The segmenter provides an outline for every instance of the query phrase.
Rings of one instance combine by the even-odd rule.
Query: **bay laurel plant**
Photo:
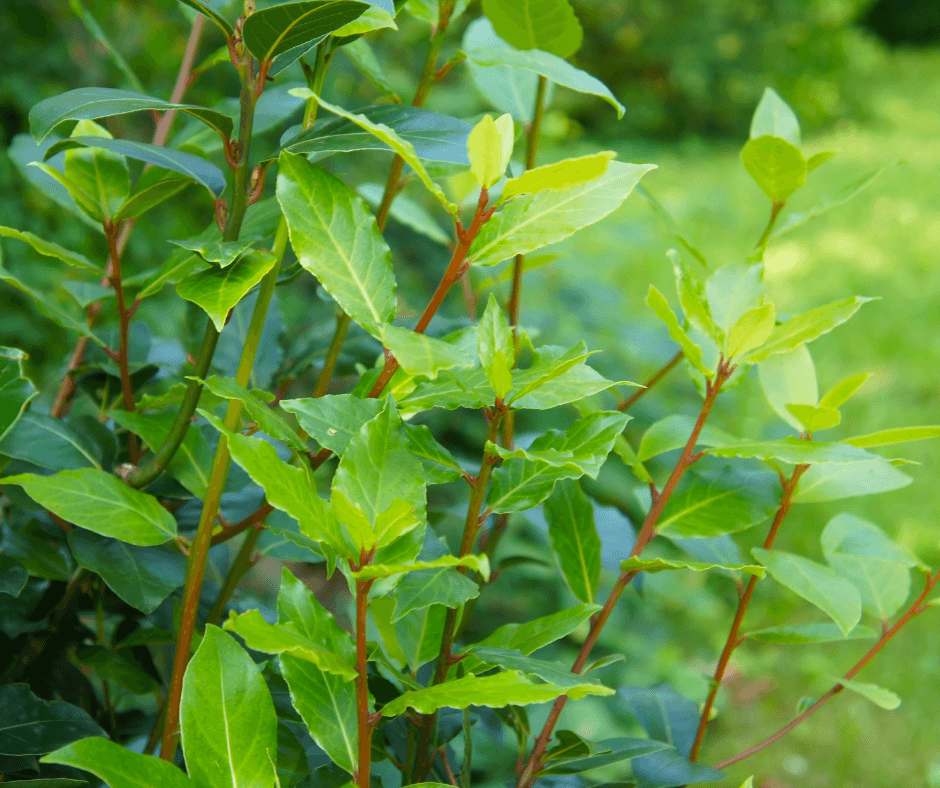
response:
[[[774,547],[780,530],[797,527],[801,505],[899,489],[911,480],[889,446],[940,435],[937,427],[903,427],[873,434],[840,425],[840,409],[866,379],[854,375],[820,396],[809,344],[849,320],[869,299],[854,297],[779,316],[763,285],[763,254],[775,236],[824,212],[787,213],[787,201],[831,154],[802,155],[798,119],[771,89],[756,110],[741,162],[766,195],[769,220],[749,259],[714,268],[684,236],[671,256],[681,314],[652,286],[646,301],[678,351],[644,386],[600,375],[585,344],[545,345],[520,318],[526,268],[545,261],[525,257],[606,218],[638,190],[659,213],[665,211],[639,183],[655,166],[622,162],[607,150],[538,165],[542,119],[557,88],[624,109],[604,85],[568,61],[581,44],[582,31],[568,0],[484,0],[478,19],[456,0],[308,0],[289,2],[183,0],[194,26],[170,100],[110,87],[83,87],[40,101],[30,113],[32,138],[15,142],[29,182],[103,237],[107,252],[100,261],[19,229],[3,227],[2,288],[16,288],[75,343],[55,386],[38,392],[22,349],[0,351],[0,454],[2,458],[0,773],[13,784],[80,785],[94,775],[113,788],[456,785],[615,782],[649,787],[721,782],[723,769],[772,744],[845,689],[890,710],[899,699],[855,676],[910,620],[932,607],[940,570],[927,568],[875,524],[846,513],[833,518],[819,536],[825,563]],[[709,682],[695,698],[669,687],[619,686],[608,669],[620,656],[594,648],[623,596],[661,572],[708,573],[738,592]],[[720,689],[734,651],[751,643],[805,645],[848,640],[860,642],[858,662],[780,730],[755,731],[755,746],[737,755],[706,735],[717,709],[730,713]],[[639,504],[635,528],[616,535],[625,556],[612,577],[603,566],[591,485],[606,462],[620,465]],[[165,242],[161,259],[127,259],[131,233],[193,185],[216,217],[199,235]],[[169,297],[200,316],[202,337],[179,331],[188,359],[161,375],[146,350],[138,308]],[[534,563],[553,573],[565,590],[520,621],[481,621],[479,613],[502,579]],[[716,401],[748,374],[756,375],[780,422],[773,437],[735,435],[707,424]],[[409,14],[427,31],[426,61],[403,102],[369,41],[389,41]],[[698,416],[671,415],[624,435],[636,403],[674,368],[685,370]],[[472,122],[422,108],[436,84],[464,73],[497,113]],[[635,722],[635,735],[586,738],[563,727],[565,706],[589,697]],[[185,104],[186,87],[208,69],[231,67],[241,83],[236,107]],[[372,105],[349,107],[331,101],[330,65],[339,52],[349,56],[378,96]],[[275,608],[238,586],[260,555],[285,559]],[[766,593],[805,600],[794,621],[767,622],[746,614],[758,584]],[[444,266],[408,263],[386,241],[396,223],[447,258]],[[275,352],[285,333],[276,305],[279,291],[305,298],[291,358]],[[156,113],[152,142],[114,137],[103,124],[136,113]],[[527,554],[499,551],[528,513],[548,527]],[[28,247],[57,272],[38,287],[22,257]],[[478,305],[473,272],[495,265],[497,287]],[[330,591],[313,594],[296,563],[317,566]],[[760,546],[744,558],[734,535],[749,528]],[[200,66],[193,65],[203,36],[222,45]],[[384,186],[357,180],[382,161]],[[517,436],[516,418],[543,427],[536,436]],[[575,646],[573,663],[542,656]]]

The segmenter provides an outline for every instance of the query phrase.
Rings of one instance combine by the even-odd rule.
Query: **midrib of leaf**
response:
[[[658,527],[660,529],[667,525],[676,521],[681,517],[704,507],[709,504],[713,503],[737,492],[729,490],[712,496],[684,509],[673,516],[661,522]]]
[[[225,731],[225,742],[228,755],[228,764],[233,788],[237,788],[238,784],[235,772],[232,748],[232,738],[230,728],[230,717],[227,710],[225,691],[225,683],[221,661],[221,656],[217,653],[219,663],[217,669],[217,674],[219,677],[219,685]]]
[[[573,538],[577,546],[578,554],[578,561],[581,567],[582,573],[582,578],[585,584],[585,596],[589,599],[593,597],[592,590],[590,586],[589,573],[585,560],[584,547],[581,537],[580,529],[577,525],[574,509],[566,495],[566,506],[569,512],[569,522],[572,526]]]
[[[351,764],[356,764],[356,749],[348,735],[343,717],[340,710],[337,700],[328,676],[325,672],[320,670],[324,677],[324,684],[327,689],[336,717],[339,729],[342,735]]]

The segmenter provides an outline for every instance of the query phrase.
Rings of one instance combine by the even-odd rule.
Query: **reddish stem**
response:
[[[368,594],[374,580],[356,580],[356,627],[357,669],[356,686],[358,734],[358,768],[355,778],[358,788],[370,788],[372,723],[369,711],[369,696],[367,678],[367,648],[366,635],[368,600]],[[357,569],[369,564],[368,556],[363,556],[364,560],[360,567],[353,567]]]
[[[643,396],[647,393],[658,383],[680,362],[685,353],[681,350],[659,370],[650,377],[646,382],[643,387],[638,389],[632,396],[617,406],[617,410],[626,411],[631,407]]]

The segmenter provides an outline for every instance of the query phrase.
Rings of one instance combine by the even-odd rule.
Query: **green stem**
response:
[[[786,201],[776,201],[772,203],[771,214],[765,229],[757,243],[754,250],[748,259],[753,262],[760,262],[762,261],[773,230],[780,215],[786,205]]]
[[[329,347],[319,378],[312,396],[317,399],[326,393],[346,335],[351,319],[345,312],[339,312],[336,319],[336,325],[333,338]]]
[[[736,613],[712,680],[710,690],[702,710],[696,736],[689,755],[689,760],[696,761],[707,727],[715,701],[733,652],[740,644],[739,633],[748,607],[756,586],[758,578],[752,575],[740,599]],[[792,498],[800,478],[809,466],[805,464],[796,465],[793,473],[784,486],[779,507],[763,546],[764,549],[771,549],[781,525],[792,505]]]
[[[229,570],[222,587],[210,613],[207,618],[207,623],[215,623],[221,616],[227,603],[238,584],[252,566],[253,552],[262,533],[261,527],[255,527],[247,534],[238,553]]]

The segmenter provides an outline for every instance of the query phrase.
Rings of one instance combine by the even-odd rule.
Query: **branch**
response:
[[[630,397],[618,405],[617,409],[621,411],[629,410],[636,402],[653,388],[658,383],[681,361],[685,353],[681,350],[659,370],[650,377],[643,386],[639,389]]]

